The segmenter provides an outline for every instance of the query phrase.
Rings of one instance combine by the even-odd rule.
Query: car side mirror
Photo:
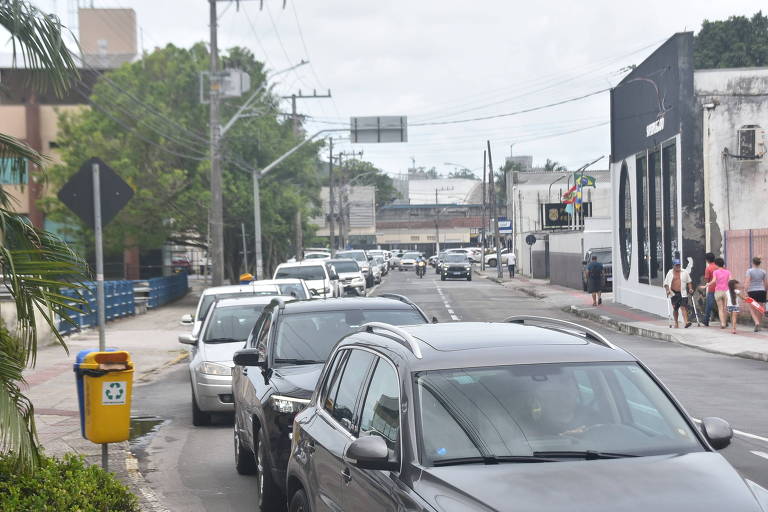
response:
[[[399,469],[399,462],[390,460],[389,451],[386,442],[383,438],[376,435],[371,435],[358,438],[349,445],[345,452],[345,460],[349,463],[361,469],[375,470],[396,471]]]
[[[251,348],[249,349],[245,349],[235,352],[233,358],[233,362],[238,366],[259,366],[263,367],[266,366],[266,362],[260,360],[260,355],[258,349]]]
[[[370,261],[374,260],[373,259],[373,257],[371,256],[367,256],[367,260]]]
[[[183,334],[178,336],[178,341],[183,344],[194,345],[198,344],[197,343],[197,338],[191,334]]]
[[[194,322],[193,318],[191,314],[186,314],[181,317],[180,321],[181,325],[192,325]]]
[[[433,316],[430,323],[435,324],[439,322],[436,316]]]
[[[716,417],[707,417],[702,419],[701,424],[701,430],[708,442],[717,450],[721,450],[729,445],[733,436],[733,431],[728,422],[723,419]]]

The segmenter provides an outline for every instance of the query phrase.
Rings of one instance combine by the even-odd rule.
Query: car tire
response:
[[[274,481],[272,473],[268,466],[268,455],[263,433],[260,430],[258,436],[258,445],[254,448],[257,453],[256,459],[257,467],[257,478],[259,495],[258,498],[258,510],[265,511],[280,510],[284,508],[283,497],[279,489]]]
[[[488,260],[487,265],[492,267],[496,267],[497,262],[498,261],[494,258]]]
[[[446,277],[445,275],[441,275],[441,281],[446,281]]]
[[[194,426],[206,426],[210,425],[211,421],[211,414],[203,411],[198,406],[194,392],[192,389],[192,422]]]
[[[472,276],[473,275],[469,274],[467,276],[467,281],[472,281]]]
[[[299,489],[292,496],[290,501],[289,512],[310,512],[310,508],[307,496],[303,489]]]
[[[250,475],[255,474],[258,469],[257,462],[252,452],[242,442],[238,434],[237,425],[233,429],[235,462],[237,473],[243,475]]]

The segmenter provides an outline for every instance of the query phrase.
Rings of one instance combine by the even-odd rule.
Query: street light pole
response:
[[[482,190],[482,205],[481,228],[481,245],[482,249],[481,270],[485,271],[486,233],[487,226],[486,217],[486,167],[487,151],[485,149],[483,155],[483,167]]]
[[[217,0],[209,0],[210,46],[210,142],[211,163],[210,178],[211,202],[212,260],[212,286],[219,286],[223,284],[224,274],[224,263],[223,259],[224,247],[223,218],[222,174],[219,150],[220,124],[220,114],[219,103],[220,85],[217,37]]]
[[[435,191],[436,211],[436,220],[435,224],[436,232],[436,255],[439,255],[440,251],[439,228],[439,213],[440,213],[438,197],[438,190],[436,187]]]

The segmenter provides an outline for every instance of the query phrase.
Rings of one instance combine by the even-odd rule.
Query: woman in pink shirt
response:
[[[715,258],[715,264],[718,268],[713,273],[712,280],[700,288],[704,289],[714,284],[715,301],[717,305],[719,318],[721,325],[721,329],[725,329],[727,324],[727,316],[726,312],[729,288],[728,284],[731,279],[731,272],[724,267],[725,261],[721,258]]]

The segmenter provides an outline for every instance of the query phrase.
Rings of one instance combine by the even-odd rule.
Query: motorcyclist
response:
[[[425,273],[426,269],[426,260],[423,255],[419,255],[419,256],[416,261],[416,267],[417,275],[419,275],[419,277],[423,277]]]

